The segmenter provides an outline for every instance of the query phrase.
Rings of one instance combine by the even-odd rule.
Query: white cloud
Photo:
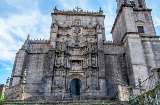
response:
[[[15,57],[15,54],[22,45],[27,36],[27,34],[31,34],[31,38],[45,38],[45,40],[47,35],[49,38],[49,29],[51,20],[50,15],[43,15],[40,11],[38,7],[38,2],[30,0],[24,1],[20,0],[16,0],[12,1],[8,0],[4,3],[6,3],[6,5],[11,6],[19,10],[20,12],[10,14],[7,18],[1,17],[0,18],[0,38],[1,36],[0,43],[0,49],[1,53],[0,60],[4,61],[8,61],[13,62]]]
[[[66,10],[72,10],[76,8],[74,7],[78,7],[77,6],[83,9],[84,10],[89,10],[89,7],[93,9],[92,10],[95,8],[90,6],[92,5],[88,5],[88,1],[90,0],[58,0],[57,2],[59,2],[59,5],[60,3],[62,7]]]
[[[11,64],[0,63],[0,64],[2,67],[1,69],[0,67],[0,71],[7,71],[5,70],[10,71],[12,70],[12,69],[10,65]]]
[[[154,16],[154,20],[155,24],[154,25],[155,27],[160,26],[160,16],[156,16],[155,18]]]
[[[37,0],[2,0],[1,2],[5,1],[4,2],[3,4],[8,5],[6,6],[14,8],[19,12],[8,13],[8,18],[0,17],[0,47],[1,53],[0,60],[13,62],[15,57],[15,54],[22,45],[27,36],[27,34],[30,34],[31,38],[34,39],[41,38],[48,39],[49,37],[49,33],[51,18],[49,13],[48,12],[49,15],[45,15],[41,13],[39,6],[39,1]],[[98,5],[102,7],[103,11],[106,16],[105,20],[105,24],[106,40],[112,40],[110,32],[115,19],[116,13],[116,2],[112,2],[107,0],[98,0],[99,4]],[[59,0],[55,2],[58,2],[64,10],[71,10],[78,6],[84,10],[94,11],[98,11],[91,3],[93,3],[89,0]],[[155,26],[159,26],[160,24],[160,17],[159,19],[160,14],[158,15],[153,17],[155,25]]]

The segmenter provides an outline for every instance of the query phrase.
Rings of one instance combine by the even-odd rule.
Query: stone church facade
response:
[[[24,84],[24,92],[32,96],[50,96],[63,97],[80,96],[86,98],[92,98],[103,99],[101,98],[111,99],[117,97],[121,90],[119,86],[123,86],[126,92],[130,92],[127,90],[130,86],[134,89],[138,83],[138,79],[144,80],[152,75],[153,75],[152,69],[160,67],[160,42],[159,38],[156,34],[151,15],[151,9],[146,8],[145,0],[136,0],[132,1],[128,0],[117,0],[117,15],[111,31],[113,39],[113,41],[106,41],[105,34],[105,28],[104,23],[105,15],[103,15],[103,11],[101,9],[97,12],[92,12],[84,11],[78,7],[70,11],[64,11],[58,10],[55,6],[54,12],[50,14],[52,17],[52,21],[50,31],[50,36],[49,40],[32,40],[28,37],[21,49],[17,52],[11,77],[10,82],[10,88],[14,87],[20,84]]]

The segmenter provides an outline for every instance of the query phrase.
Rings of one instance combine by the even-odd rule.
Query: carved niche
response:
[[[58,50],[62,50],[62,44],[59,42],[56,43],[57,49]]]
[[[61,57],[58,57],[57,62],[58,65],[62,64],[61,63]]]
[[[92,66],[96,66],[96,60],[97,62],[96,57],[96,55],[92,55],[92,63],[91,61],[92,65]]]

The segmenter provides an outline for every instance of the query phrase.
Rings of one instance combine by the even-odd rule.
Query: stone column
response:
[[[97,32],[97,38],[98,42],[97,40],[98,55],[98,60],[99,74],[99,79],[100,91],[101,97],[106,97],[106,78],[105,75],[106,77],[105,72],[105,66],[104,61],[105,63],[104,58],[104,51],[103,47],[104,49],[103,42],[103,30],[99,27],[98,26],[96,30]]]

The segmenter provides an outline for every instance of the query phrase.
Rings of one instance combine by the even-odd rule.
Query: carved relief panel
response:
[[[90,35],[94,35],[95,34],[95,30],[93,29],[89,29],[88,31],[87,29],[87,34]]]
[[[77,18],[73,21],[72,25],[76,25],[77,26],[81,25],[81,20],[78,18]]]
[[[67,29],[63,28],[65,29],[60,29],[58,33],[58,34],[62,35],[66,35],[70,33],[69,32],[68,29]]]
[[[80,70],[78,71],[82,70],[82,61],[80,60],[73,60],[71,64],[72,69],[73,71]]]

